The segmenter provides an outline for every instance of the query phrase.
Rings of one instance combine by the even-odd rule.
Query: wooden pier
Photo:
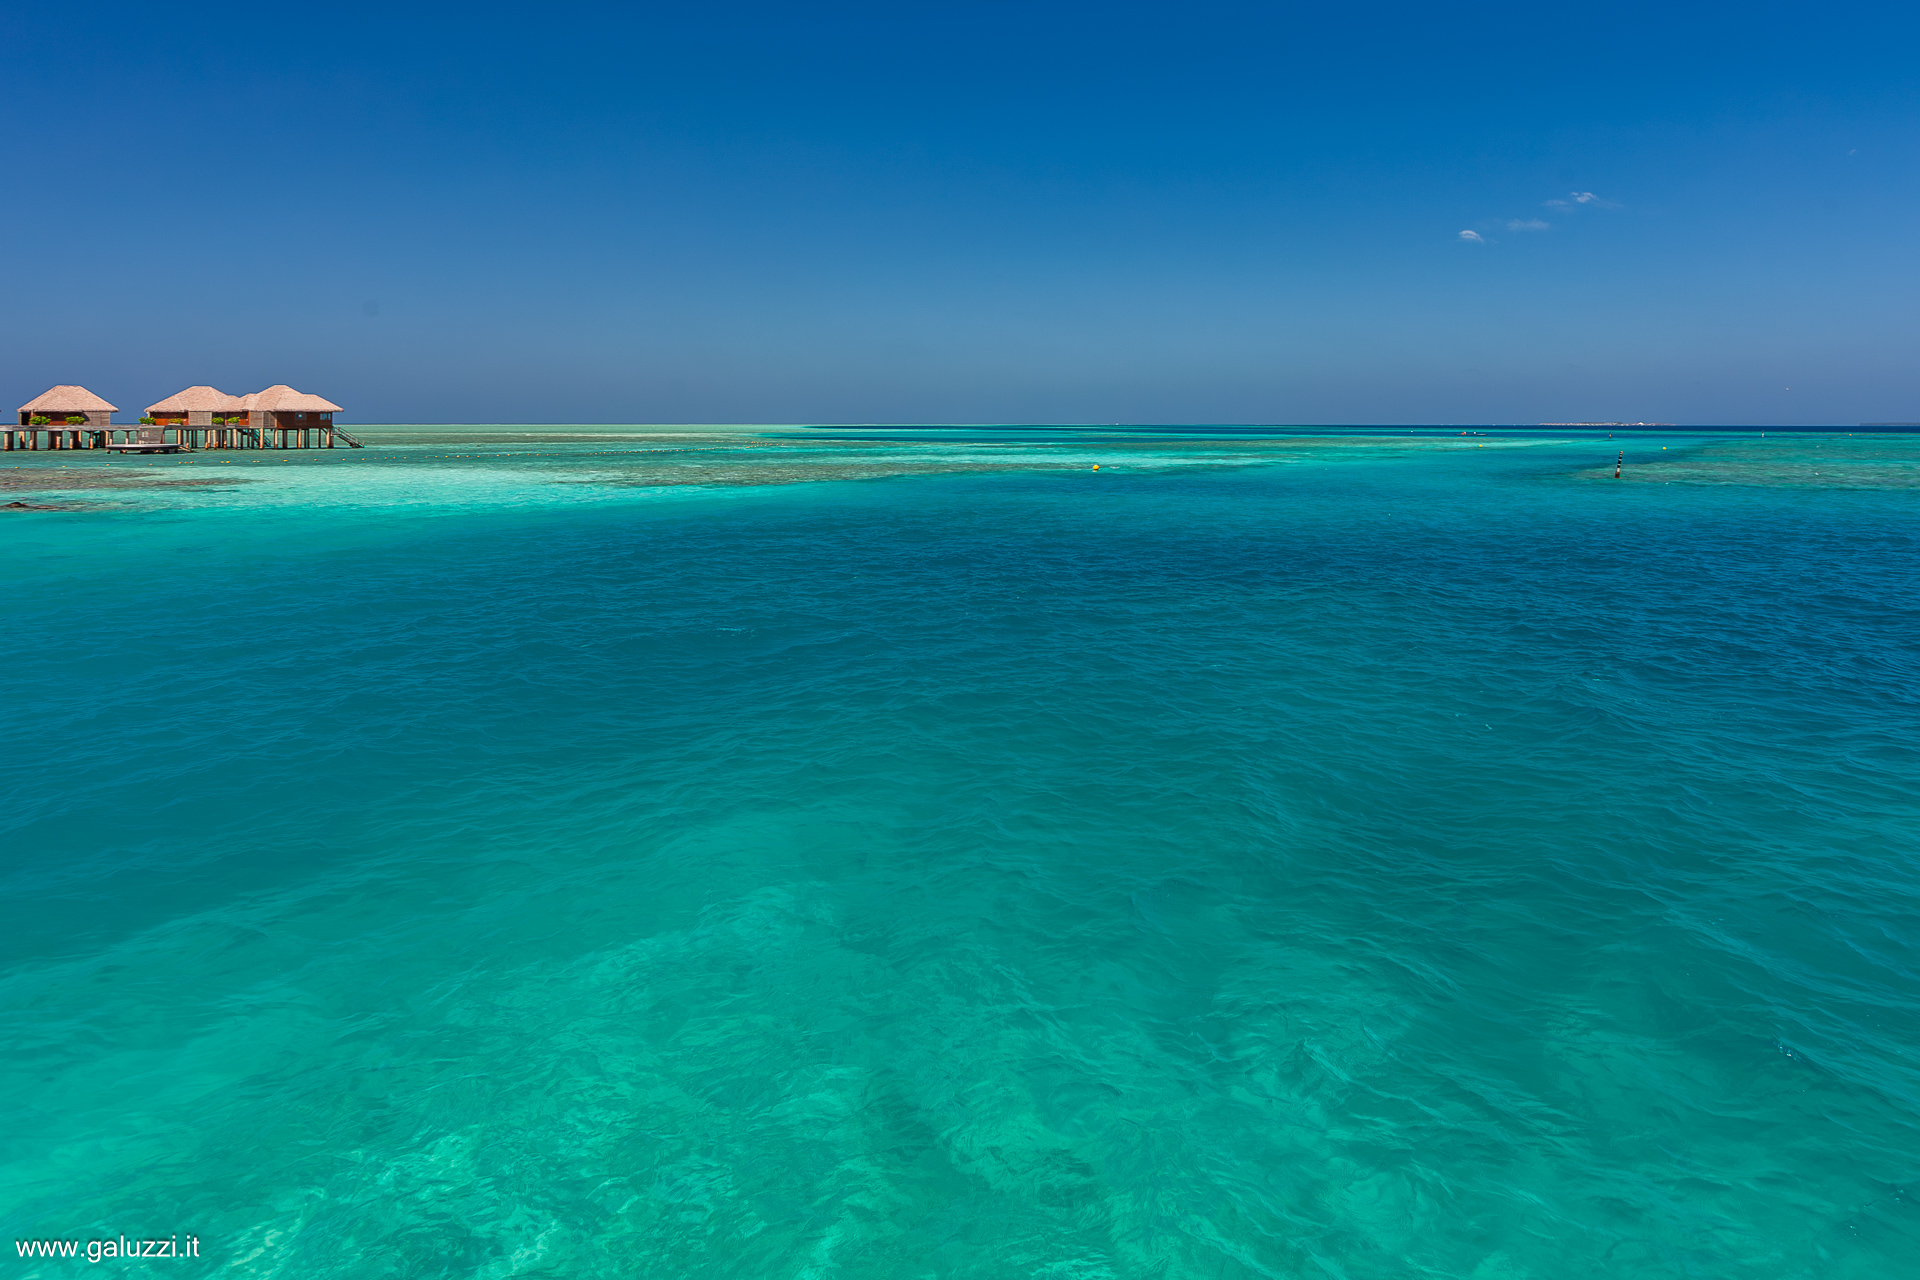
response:
[[[363,448],[365,443],[342,428],[331,424],[317,427],[281,427],[221,426],[194,427],[29,425],[0,427],[0,452],[54,450],[105,450],[124,453],[168,453],[226,449],[279,450],[345,447]]]

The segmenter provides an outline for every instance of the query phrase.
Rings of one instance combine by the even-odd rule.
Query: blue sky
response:
[[[341,402],[350,421],[586,422],[1009,421],[1502,422],[1585,419],[1766,423],[1920,420],[1920,19],[1911,5],[1492,6],[970,3],[965,5],[13,6],[0,21],[13,75],[0,109],[6,172],[0,372],[16,404],[56,382],[81,381],[130,411],[194,382],[240,392],[283,381]]]

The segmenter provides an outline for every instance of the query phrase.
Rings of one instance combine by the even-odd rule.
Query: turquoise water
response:
[[[203,1257],[116,1266],[220,1276],[1101,1277],[1886,1277],[1920,1274],[1920,437],[1670,435],[1623,442],[1528,434],[1252,438],[938,433],[557,434],[377,432],[368,451],[147,460],[7,455],[1,496],[55,509],[0,511],[8,548],[7,793],[0,921],[0,1212],[10,1238],[198,1235]],[[61,1276],[87,1264],[13,1260],[7,1274]]]

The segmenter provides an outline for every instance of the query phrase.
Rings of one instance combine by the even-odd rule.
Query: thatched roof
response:
[[[114,412],[118,409],[80,385],[58,385],[20,407],[19,412],[33,414],[73,414],[104,411]]]
[[[274,412],[340,412],[341,407],[318,396],[299,392],[284,384],[277,384],[264,390],[242,397],[241,407],[247,411]]]
[[[243,403],[240,397],[229,395],[209,386],[200,385],[189,387],[145,409],[147,415],[172,415],[194,412],[233,413],[242,411]]]

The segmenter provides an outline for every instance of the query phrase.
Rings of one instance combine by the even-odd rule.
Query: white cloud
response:
[[[1550,206],[1569,208],[1577,205],[1603,209],[1618,209],[1622,207],[1619,202],[1600,197],[1591,191],[1586,192],[1570,192],[1567,200],[1552,200],[1545,203]]]
[[[1510,231],[1543,231],[1549,229],[1552,224],[1540,219],[1513,219],[1505,224]]]
[[[1484,239],[1478,232],[1471,230],[1460,230],[1458,234],[1459,239],[1466,242],[1481,244],[1487,243]]]

